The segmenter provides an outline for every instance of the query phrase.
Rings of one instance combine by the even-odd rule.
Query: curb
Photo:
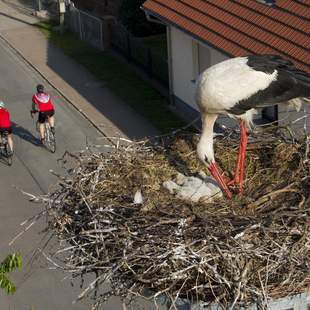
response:
[[[114,141],[107,136],[97,124],[93,122],[91,118],[74,104],[66,95],[63,91],[59,90],[52,82],[45,77],[43,73],[31,62],[17,49],[3,36],[0,31],[0,39],[6,43],[9,47],[11,49],[20,57],[35,71],[55,90],[70,104],[74,107],[74,109],[80,113],[85,118],[111,143],[114,145],[116,145],[115,141]]]

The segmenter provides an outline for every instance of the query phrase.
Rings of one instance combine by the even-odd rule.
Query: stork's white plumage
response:
[[[202,123],[202,134],[199,142],[197,146],[197,152],[199,159],[203,161],[228,197],[232,196],[229,186],[233,184],[239,186],[239,192],[242,192],[244,170],[244,166],[247,138],[246,127],[250,127],[252,120],[257,108],[265,107],[284,102],[292,103],[298,106],[301,102],[300,98],[310,96],[310,74],[300,70],[295,67],[292,62],[276,55],[252,55],[244,57],[238,57],[227,60],[212,66],[202,73],[197,82],[196,97],[196,101],[201,113]],[[219,171],[215,162],[213,146],[213,130],[214,124],[219,114],[224,114],[240,121],[240,143],[234,179],[227,182]]]

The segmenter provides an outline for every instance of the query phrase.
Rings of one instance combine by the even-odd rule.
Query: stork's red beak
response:
[[[227,197],[230,199],[232,198],[232,194],[227,185],[215,162],[213,162],[208,166],[208,170],[209,170],[211,174],[215,179],[218,183],[221,188]]]

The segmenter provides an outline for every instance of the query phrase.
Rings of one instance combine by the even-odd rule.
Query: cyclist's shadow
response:
[[[34,145],[40,145],[40,139],[32,134],[32,133],[23,127],[13,122],[12,123],[13,134],[13,138],[14,140],[14,135]]]

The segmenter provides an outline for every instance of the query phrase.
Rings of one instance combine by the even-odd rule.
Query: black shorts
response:
[[[40,111],[38,117],[38,122],[41,123],[45,123],[48,119],[48,118],[53,116],[55,113],[54,109],[50,110],[44,111]]]
[[[0,127],[0,134],[9,133],[7,134],[12,134],[12,127]]]

